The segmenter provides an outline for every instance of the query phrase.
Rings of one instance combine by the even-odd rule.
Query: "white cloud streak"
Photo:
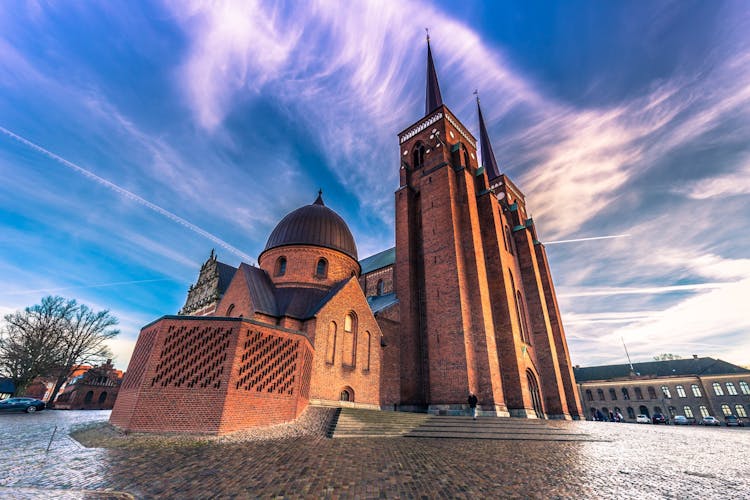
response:
[[[127,198],[159,214],[201,236],[208,239],[228,251],[238,256],[247,262],[254,263],[254,259],[212,234],[169,211],[91,172],[24,138],[1,126],[0,131],[11,138],[71,169],[101,185],[106,187]]]

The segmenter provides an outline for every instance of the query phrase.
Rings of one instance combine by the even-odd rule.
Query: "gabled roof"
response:
[[[219,277],[219,282],[218,289],[219,293],[223,295],[228,287],[233,277],[237,270],[237,268],[219,261],[217,261],[217,269]]]
[[[240,269],[245,277],[249,293],[256,312],[270,316],[279,317],[287,316],[302,320],[310,319],[352,278],[348,278],[336,284],[329,290],[315,288],[297,287],[286,287],[276,288],[265,270],[242,263]]]
[[[385,295],[367,297],[367,302],[374,315],[381,311],[399,302],[395,293],[383,294]]]
[[[632,363],[635,374],[631,373],[630,365],[626,364],[574,368],[574,374],[577,382],[581,382],[627,378],[633,375],[644,377],[661,377],[686,376],[739,374],[744,373],[750,374],[750,370],[719,360],[708,357],[694,358],[636,363]]]
[[[366,274],[371,272],[395,264],[395,247],[391,248],[383,251],[366,258],[360,261],[361,271],[362,274]]]

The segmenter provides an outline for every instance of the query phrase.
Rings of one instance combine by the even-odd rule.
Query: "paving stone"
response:
[[[745,454],[750,447],[750,428],[740,429],[662,426],[589,422],[538,422],[531,424],[556,431],[549,435],[586,435],[591,441],[529,441],[481,439],[379,438],[328,439],[308,434],[262,441],[186,441],[176,445],[170,441],[137,442],[138,447],[85,449],[67,436],[79,425],[107,421],[108,411],[46,411],[31,415],[0,415],[0,498],[127,498],[126,494],[138,498],[478,498],[749,498],[750,482]],[[46,450],[55,425],[59,427],[48,454]]]

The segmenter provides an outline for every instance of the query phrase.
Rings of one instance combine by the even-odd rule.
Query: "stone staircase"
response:
[[[395,437],[420,438],[509,440],[520,441],[599,441],[577,429],[575,423],[569,422],[514,418],[480,417],[475,420],[467,416],[436,416],[427,414],[342,408],[329,429],[328,436],[334,438],[372,438]]]

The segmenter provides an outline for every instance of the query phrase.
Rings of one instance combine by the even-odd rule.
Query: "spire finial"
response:
[[[318,196],[314,203],[312,204],[317,205],[323,205],[324,207],[324,203],[322,197],[322,188],[321,190],[319,187]]]
[[[428,115],[443,104],[435,68],[432,57],[430,44],[429,29],[425,28],[427,35],[427,78],[426,92],[425,111],[425,115]]]
[[[488,179],[490,182],[497,177],[499,177],[500,173],[489,138],[484,121],[479,100],[478,91],[475,90],[474,94],[476,95],[480,130],[481,151],[482,163],[486,170]]]

